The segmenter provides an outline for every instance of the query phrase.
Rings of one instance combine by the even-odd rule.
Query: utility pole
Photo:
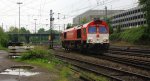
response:
[[[105,6],[105,17],[107,21],[107,6]]]
[[[36,20],[38,19],[34,19],[35,21],[35,35],[36,33]]]
[[[59,17],[60,13],[58,13],[58,18],[56,19],[61,19]]]
[[[65,29],[65,23],[64,25],[64,31]],[[64,16],[64,21],[65,19],[65,14]]]
[[[27,24],[25,29],[27,30],[28,29],[28,25]]]
[[[53,35],[52,31],[53,27],[53,20],[54,22],[53,14],[54,14],[52,10],[50,10],[50,38],[49,36],[50,44],[50,49],[53,49]]]
[[[17,2],[17,3],[19,6],[19,24],[18,35],[18,40],[19,42],[19,38],[20,30],[19,32],[20,28],[20,5],[24,3],[20,2]]]

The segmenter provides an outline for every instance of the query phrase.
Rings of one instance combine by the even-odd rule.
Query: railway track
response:
[[[100,56],[94,56],[94,57],[107,60],[112,61],[119,63],[124,64],[131,66],[135,66],[134,67],[146,70],[150,70],[150,61],[143,60],[135,59],[131,58],[119,57],[116,55],[110,53],[106,53]]]
[[[142,48],[130,47],[122,47],[114,46],[110,46],[110,50],[108,51],[115,51],[116,53],[119,52],[125,52],[129,54],[130,52],[130,54],[133,53],[131,54],[136,53],[135,55],[140,55],[141,54],[146,55],[150,55],[150,48],[144,48],[146,49]]]
[[[133,58],[118,57],[118,55],[122,56],[127,55],[128,57],[133,56],[140,57],[144,57],[149,58],[150,56],[150,54],[141,53],[137,53],[137,51],[135,52],[136,51],[132,52],[127,52],[120,49],[116,49],[121,51],[112,50],[107,53],[105,53],[102,55],[103,54],[99,55],[88,54],[88,56],[90,56],[101,59],[112,61],[119,63],[124,64],[131,66],[137,67],[141,69],[148,70],[150,70],[150,59],[149,61],[147,60],[141,60]]]
[[[146,52],[148,53],[143,53],[135,52],[131,52],[120,50],[108,50],[109,53],[122,55],[135,56],[141,57],[145,57],[150,58],[150,53]]]
[[[65,54],[56,54],[56,58],[57,57],[62,60],[71,64],[75,66],[83,69],[86,70],[93,72],[97,74],[103,75],[117,81],[148,81],[150,80],[150,76],[145,75],[141,74],[139,74],[132,72],[123,70],[118,68],[110,67],[96,63],[97,62],[93,62],[86,60],[85,60],[81,58],[76,58],[73,56],[72,56]]]
[[[116,48],[112,48],[107,52],[109,53],[104,53],[103,55],[99,56],[98,57],[98,58],[107,60],[116,62],[124,64],[133,66],[146,70],[150,70],[150,50],[146,49],[130,49]],[[93,56],[96,57],[98,56]],[[131,57],[133,56],[134,58]],[[139,57],[141,58],[138,58]]]

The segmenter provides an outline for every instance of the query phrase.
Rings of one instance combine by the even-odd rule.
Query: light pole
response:
[[[56,19],[61,19],[59,17],[60,13],[58,13],[58,18]]]
[[[26,31],[28,26],[29,25],[26,25]]]
[[[44,19],[46,20],[46,25],[45,23],[46,27],[50,24],[47,24],[48,19]]]
[[[20,2],[17,2],[17,3],[19,6],[19,24],[18,35],[18,39],[19,41],[19,36],[20,30],[19,32],[20,28],[20,5],[24,3]]]
[[[52,10],[50,10],[50,49],[53,49],[53,36],[52,33],[53,35],[52,29],[53,31],[53,20],[54,22],[53,14],[54,14]]]
[[[34,19],[35,21],[35,35],[36,33],[36,20],[38,19]]]
[[[66,16],[65,18],[65,14],[63,19],[65,20]],[[64,31],[65,29],[65,23],[64,25]]]
[[[107,21],[107,6],[105,6],[105,17]]]

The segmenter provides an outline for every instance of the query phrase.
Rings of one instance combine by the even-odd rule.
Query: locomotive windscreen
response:
[[[102,33],[107,33],[107,30],[105,26],[100,26],[99,28],[99,32]]]
[[[91,26],[90,28],[89,26],[88,32],[91,33],[96,33],[96,27],[95,26]]]

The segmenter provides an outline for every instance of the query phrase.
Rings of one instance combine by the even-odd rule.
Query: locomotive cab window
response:
[[[96,33],[96,27],[95,26],[91,26],[88,28],[88,32],[91,33]]]
[[[81,38],[81,29],[78,29],[77,32],[77,38]]]
[[[64,34],[64,39],[66,39],[66,31]]]
[[[107,30],[105,26],[100,26],[99,28],[99,32],[102,33],[107,33]]]

